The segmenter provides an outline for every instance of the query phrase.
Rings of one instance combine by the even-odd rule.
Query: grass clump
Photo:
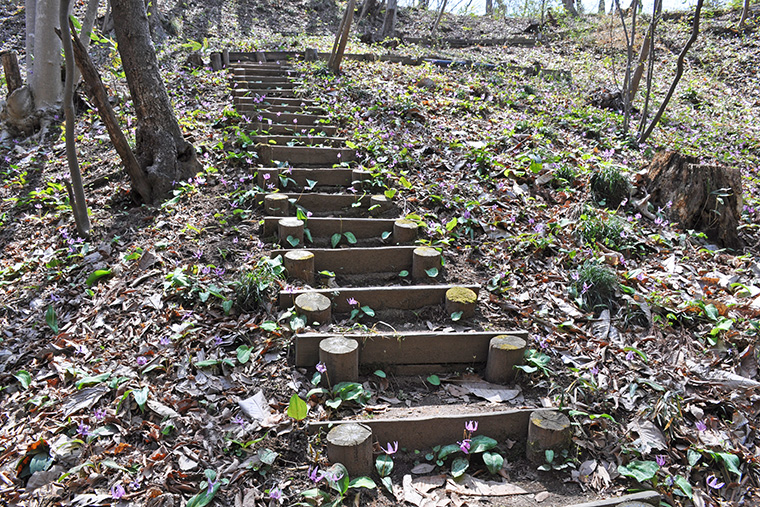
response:
[[[605,266],[595,261],[587,261],[570,277],[572,278],[569,290],[569,295],[578,302],[579,306],[588,311],[600,311],[606,308],[613,308],[617,306],[617,292],[620,286],[615,273]]]
[[[597,209],[589,205],[585,205],[579,219],[576,230],[576,234],[584,243],[592,246],[599,242],[612,250],[623,250],[631,247],[631,241],[634,235],[627,225],[626,222],[614,214],[606,211]]]
[[[593,173],[590,179],[591,192],[594,199],[599,205],[612,209],[618,208],[624,200],[628,199],[631,189],[631,185],[627,178],[623,175],[617,167],[609,165],[604,167]]]
[[[573,168],[569,166],[562,165],[556,168],[553,174],[553,182],[554,186],[558,188],[571,186],[577,178],[577,174]]]
[[[244,271],[234,283],[235,295],[235,304],[241,311],[251,311],[259,308],[274,297],[284,278],[285,269],[283,265],[282,256],[272,258],[262,257],[257,263],[256,267],[250,271]]]

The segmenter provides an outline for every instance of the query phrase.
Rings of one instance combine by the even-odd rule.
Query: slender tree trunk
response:
[[[604,15],[606,12],[605,0],[599,0],[598,9],[598,14],[600,15]]]
[[[572,17],[579,17],[579,15],[576,9],[574,4],[574,0],[563,0],[563,3],[566,10]]]
[[[80,34],[80,39],[85,48],[89,47],[92,31],[97,14],[98,4],[99,6],[99,0],[88,0],[87,7]],[[74,71],[74,82],[77,83],[81,76],[79,69],[75,66]]]
[[[739,23],[739,27],[742,28],[744,27],[749,12],[750,0],[744,0],[743,4],[743,8],[741,16]]]
[[[33,74],[34,50],[36,11],[36,0],[25,0],[25,14],[26,58],[27,83],[31,83],[31,77]]]
[[[493,15],[493,0],[486,0],[485,7],[485,15],[489,17]]]
[[[343,20],[341,32],[339,34],[340,39],[336,41],[338,46],[334,48],[334,53],[331,57],[329,65],[332,71],[336,74],[340,74],[340,67],[347,42],[349,37],[354,15],[356,0],[349,0],[346,12]]]
[[[657,22],[659,0],[655,0],[653,8],[653,16],[647,33],[640,49],[637,65],[631,80],[629,96],[629,101],[633,102],[639,86],[641,78],[643,74],[645,63],[647,61],[650,54],[650,48],[653,44],[654,33]]]
[[[397,8],[397,0],[387,0],[385,17],[383,26],[382,31],[382,38],[384,39],[392,36],[395,30],[395,23]]]
[[[62,94],[61,71],[61,43],[54,30],[58,24],[59,0],[38,0],[35,12],[34,37],[34,62],[30,85],[34,99],[36,110],[54,109],[59,108]]]
[[[151,191],[151,201],[155,202],[169,194],[175,182],[193,177],[201,168],[192,145],[185,140],[180,129],[159,71],[157,59],[150,35],[147,16],[143,0],[111,0],[114,19],[119,20],[114,26],[120,55],[137,116],[135,151],[140,166],[146,174]]]
[[[665,98],[648,128],[642,135],[639,142],[644,143],[648,138],[661,118],[683,74],[685,57],[692,44],[698,39],[701,10],[705,0],[698,0],[696,7],[692,28],[692,33],[690,38],[679,55],[677,61],[677,65],[676,74],[669,90]]]
[[[443,0],[439,11],[437,15],[433,25],[431,28],[431,36],[430,34],[431,39],[435,37],[436,31],[444,12],[447,5],[447,0]]]
[[[61,27],[61,39],[65,55],[66,77],[64,88],[63,103],[65,118],[65,131],[67,160],[71,177],[71,186],[73,191],[69,194],[78,234],[83,238],[88,238],[90,230],[90,224],[80,168],[78,163],[75,140],[75,125],[76,119],[73,102],[74,88],[74,57],[68,22],[70,0],[61,0],[59,16],[59,23]]]

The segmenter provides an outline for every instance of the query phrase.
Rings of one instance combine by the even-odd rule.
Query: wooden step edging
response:
[[[349,313],[354,307],[347,302],[352,298],[356,300],[362,305],[366,305],[376,310],[415,310],[430,306],[443,305],[446,292],[453,285],[414,285],[412,286],[366,287],[348,288],[320,289],[299,289],[288,292],[284,290],[279,293],[279,305],[281,309],[287,309],[293,306],[295,298],[302,293],[314,292],[322,294],[331,299],[334,313]],[[467,285],[463,287],[471,289],[477,294],[480,290],[480,285]]]
[[[316,187],[347,187],[352,185],[353,181],[353,169],[344,167],[332,168],[324,167],[326,168],[258,168],[257,184],[264,189],[267,184],[274,184],[278,188],[283,188],[279,176],[281,174],[291,180],[284,190],[292,190],[293,186],[302,189],[310,184],[306,180],[317,181]],[[269,175],[269,179],[264,177],[265,173]]]
[[[282,135],[291,135],[296,134],[301,135],[305,135],[309,133],[319,133],[328,136],[333,136],[338,132],[338,127],[324,124],[295,124],[289,125],[255,121],[240,125],[245,131],[254,131],[261,134]],[[240,116],[247,116],[245,113]]]
[[[316,107],[320,103],[311,99],[279,97],[267,97],[237,96],[232,98],[235,105],[241,104],[242,105],[251,104],[261,106],[276,106],[280,105],[287,106]]]
[[[528,339],[528,332],[520,330],[512,331],[476,331],[445,333],[425,332],[376,333],[368,334],[342,334],[341,336],[357,339],[359,346],[359,365],[441,365],[450,363],[455,364],[482,364],[487,361],[490,340],[496,336],[507,335]],[[328,333],[301,333],[295,335],[295,367],[313,367],[319,360],[319,343],[323,339],[339,335]]]
[[[500,411],[451,415],[451,404],[438,407],[439,413],[424,417],[411,417],[388,419],[376,418],[351,421],[323,421],[307,423],[307,432],[313,434],[321,430],[328,431],[334,426],[339,424],[360,423],[368,426],[372,431],[374,440],[383,445],[389,442],[398,442],[400,447],[417,450],[429,449],[438,445],[452,444],[462,439],[463,430],[466,422],[474,420],[478,422],[477,434],[487,436],[500,441],[511,439],[523,445],[526,441],[530,415],[535,409],[517,409]]]
[[[661,495],[656,491],[643,491],[640,492],[629,494],[618,497],[599,500],[571,505],[566,507],[616,507],[631,502],[638,502],[650,504],[654,507],[660,507]]]
[[[288,164],[296,166],[322,166],[336,164],[353,161],[356,157],[356,149],[325,147],[295,146],[280,146],[274,145],[258,144],[256,147],[259,157],[259,163],[266,165],[274,165],[275,161],[287,162]]]
[[[352,232],[357,239],[362,239],[381,238],[383,233],[388,232],[392,232],[396,219],[364,218],[329,218],[311,217],[306,222],[306,226],[310,231],[313,237],[320,237],[327,238],[336,233],[342,233],[348,231]],[[269,237],[277,234],[278,228],[278,223],[281,217],[265,217],[263,227],[262,236]]]
[[[323,145],[334,148],[339,147],[345,144],[346,138],[322,136],[295,135],[291,136],[285,135],[256,135],[251,137],[254,142],[273,146],[294,146],[288,143],[296,143],[295,146],[316,146]]]
[[[336,275],[386,273],[398,273],[403,270],[411,271],[412,267],[413,252],[416,246],[401,246],[334,248],[311,248],[299,244],[298,248],[311,252],[314,256],[315,271],[333,271]],[[288,254],[288,249],[271,250],[271,257]]]

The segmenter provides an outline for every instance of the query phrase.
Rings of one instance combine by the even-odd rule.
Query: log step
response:
[[[328,218],[312,217],[307,220],[306,225],[315,239],[320,238],[330,238],[333,234],[348,231],[352,232],[358,240],[363,240],[377,238],[381,238],[383,233],[388,232],[392,232],[396,219],[362,218]],[[280,217],[265,217],[263,227],[262,235],[265,237],[271,237],[277,234]]]
[[[286,309],[292,307],[295,299],[299,294],[310,292],[316,292],[324,295],[333,301],[333,313],[349,313],[354,308],[348,304],[348,299],[353,298],[363,305],[367,305],[376,310],[416,310],[432,306],[443,305],[446,291],[453,286],[447,285],[418,285],[414,286],[367,287],[359,288],[307,289],[299,289],[289,292],[281,291],[279,295],[280,309]],[[477,285],[467,285],[466,287],[478,293],[481,287]]]
[[[292,113],[282,112],[271,112],[264,110],[247,109],[248,106],[241,106],[238,110],[241,114],[245,113],[255,115],[256,118],[260,117],[265,120],[269,119],[276,124],[292,124],[296,125],[300,123],[309,124],[318,124],[322,123],[329,124],[330,120],[327,116],[315,114]]]
[[[262,98],[256,97],[235,97],[233,100],[235,105],[256,105],[260,107],[281,106],[299,106],[303,108],[312,107],[317,107],[317,101],[311,99],[297,98],[273,97]]]
[[[427,449],[439,445],[445,445],[461,440],[465,422],[478,420],[478,429],[477,434],[486,435],[499,441],[512,440],[523,446],[526,440],[529,417],[534,409],[519,409],[476,413],[468,411],[466,407],[448,404],[439,406],[433,405],[425,407],[425,416],[412,415],[404,417],[402,412],[414,413],[414,409],[398,410],[400,416],[393,418],[377,417],[360,421],[371,428],[374,440],[384,445],[387,442],[398,442],[399,446],[411,449]],[[308,433],[315,433],[321,430],[327,431],[336,425],[350,423],[356,421],[320,421],[308,423],[307,428]]]
[[[341,336],[356,339],[359,344],[359,365],[430,365],[487,363],[490,339],[500,335],[513,335],[527,340],[529,334],[525,331],[475,331],[444,333],[409,331],[404,331],[397,333],[343,334]],[[319,361],[319,343],[322,339],[337,335],[326,333],[301,333],[294,336],[295,342],[295,366],[300,367],[311,367]]]
[[[272,97],[293,98],[298,97],[293,89],[261,89],[233,88],[232,93],[234,101],[238,97]]]
[[[307,135],[310,133],[314,135],[321,134],[328,136],[333,136],[338,132],[338,127],[322,124],[294,124],[290,125],[253,121],[241,126],[247,131],[253,131],[275,135]],[[242,116],[244,120],[249,119],[244,113]]]
[[[345,144],[346,138],[338,137],[319,136],[309,135],[297,135],[293,136],[287,135],[257,135],[251,137],[255,142],[273,146],[297,146],[301,145],[310,146],[321,146],[340,147]]]
[[[283,67],[272,67],[266,66],[264,67],[236,66],[232,68],[232,73],[235,78],[239,78],[251,76],[263,76],[278,77],[297,76],[300,74],[291,68]]]
[[[294,166],[327,166],[344,162],[349,162],[354,160],[356,156],[356,150],[345,148],[298,146],[281,146],[260,144],[256,146],[259,157],[259,162],[265,165],[276,165],[274,161],[286,162]]]
[[[293,81],[293,79],[297,78],[298,74],[293,73],[292,75],[285,73],[278,75],[270,75],[248,74],[235,76],[234,81],[240,87],[249,84],[274,83],[274,84],[287,83],[302,84]]]
[[[317,182],[314,188],[323,187],[347,187],[352,185],[352,179],[353,169],[349,168],[294,168],[290,169],[272,168],[263,168],[258,170],[258,185],[263,188],[268,184],[275,184],[276,187],[291,190],[302,189],[310,186],[309,180]],[[279,177],[280,174],[289,180],[284,187]],[[269,178],[264,177],[265,174],[269,174]]]
[[[304,55],[304,52],[298,51],[273,51],[235,52],[231,51],[229,54],[230,61],[239,62],[249,62],[253,65],[282,65],[277,62],[285,62],[289,60],[303,59]],[[258,59],[262,59],[265,61],[260,64]]]
[[[300,84],[286,79],[278,79],[277,81],[267,82],[253,82],[237,80],[234,83],[235,89],[242,90],[284,90],[293,89],[301,85]]]
[[[324,270],[331,271],[339,275],[386,273],[397,273],[403,270],[411,271],[414,246],[392,246],[364,248],[360,247],[342,248],[317,248],[303,247],[302,245],[298,248],[304,248],[314,255],[315,271],[319,272]],[[271,252],[271,257],[283,256],[289,251],[284,249],[278,249]]]
[[[318,193],[283,193],[291,202],[289,216],[296,216],[296,207],[300,206],[317,217],[334,215],[346,217],[366,216],[371,203],[371,195],[365,194],[340,194]],[[399,212],[395,205],[391,205],[390,209],[381,214],[388,215],[394,215]],[[256,203],[263,204],[266,193],[256,195]]]
[[[314,106],[305,106],[281,105],[255,104],[249,105],[246,104],[238,106],[244,110],[251,107],[258,109],[259,111],[273,113],[283,113],[307,115],[318,115],[325,116],[325,111],[323,108]]]

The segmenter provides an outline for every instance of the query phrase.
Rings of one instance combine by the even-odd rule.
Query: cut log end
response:
[[[373,216],[379,216],[383,214],[391,209],[392,205],[391,201],[384,195],[372,195],[370,201],[370,214]]]
[[[306,250],[293,250],[286,253],[284,257],[284,266],[289,279],[294,279],[301,280],[309,284],[313,284],[315,275],[315,267],[314,254]]]
[[[413,254],[412,278],[416,281],[426,281],[437,277],[440,272],[441,264],[441,254],[437,249],[430,247],[419,247],[414,249]],[[435,268],[435,272],[431,271]]]
[[[329,298],[321,294],[313,292],[298,295],[295,300],[295,306],[298,313],[305,316],[309,324],[315,323],[320,325],[331,321],[331,302]]]
[[[461,312],[461,318],[466,319],[474,316],[477,299],[477,294],[470,289],[463,287],[453,287],[446,292],[445,301],[445,310],[448,315],[456,314]]]
[[[332,383],[345,382],[354,382],[358,381],[359,364],[359,348],[357,340],[341,336],[324,339],[320,341],[319,348],[319,357],[321,362],[325,365],[328,374]]]
[[[290,203],[286,194],[274,193],[265,195],[265,211],[267,215],[274,216],[288,216],[290,211]]]
[[[304,244],[304,222],[296,218],[284,218],[279,220],[278,225],[278,232],[280,243],[284,248],[289,248],[302,247]]]
[[[533,463],[540,464],[545,462],[545,451],[551,450],[557,453],[569,448],[571,443],[571,424],[567,416],[556,410],[545,409],[532,412],[530,417],[528,431],[528,439],[526,447],[526,456]]]
[[[418,226],[415,221],[406,219],[400,219],[395,221],[393,229],[393,243],[398,244],[409,244],[415,242],[418,236]]]
[[[350,477],[369,476],[372,472],[372,430],[365,425],[353,423],[336,425],[327,435],[327,451],[329,460],[333,463],[340,463],[344,465]]]
[[[499,384],[506,384],[514,380],[515,374],[515,365],[522,364],[525,351],[527,344],[525,340],[517,336],[505,335],[500,335],[491,339],[489,346],[489,350],[485,377],[488,382]]]

